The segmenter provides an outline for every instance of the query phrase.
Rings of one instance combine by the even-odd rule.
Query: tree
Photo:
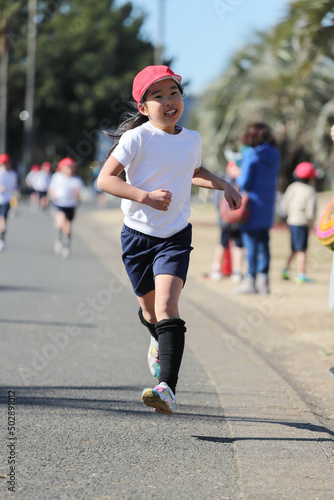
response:
[[[317,53],[312,49],[312,63],[306,64],[307,59],[301,48],[302,39],[305,40],[308,32],[296,31],[296,24],[289,18],[268,33],[258,33],[254,43],[244,48],[235,55],[221,78],[208,89],[199,106],[198,114],[198,124],[203,137],[204,160],[210,168],[217,169],[226,164],[223,151],[227,147],[239,148],[241,136],[248,124],[255,121],[266,121],[274,128],[282,154],[281,189],[285,188],[297,163],[306,159],[314,161],[325,170],[329,170],[328,160],[331,149],[327,120],[334,119],[332,102],[334,78],[334,53],[331,45],[322,46],[322,37],[317,37]],[[304,19],[301,12],[301,4],[303,4],[305,19],[315,19],[312,34],[316,25],[321,32],[321,23],[330,17],[326,9],[316,16],[310,16],[309,5],[314,2],[297,1],[291,4],[289,14],[294,6],[298,8],[295,14],[297,20]],[[310,35],[307,47],[313,47],[313,39]],[[328,5],[329,1],[320,3]]]
[[[5,152],[7,149],[7,99],[8,77],[8,67],[10,44],[10,29],[17,24],[18,17],[17,14],[21,6],[21,2],[13,1],[9,4],[5,0],[0,0],[0,52],[1,56],[0,71],[0,152]]]
[[[118,8],[114,4],[114,0],[100,0],[94,3],[89,0],[60,0],[56,2],[38,2],[38,26],[36,68],[35,111],[35,161],[43,161],[49,155],[50,159],[66,155],[74,156],[83,163],[88,162],[93,158],[98,129],[109,127],[117,122],[120,113],[125,106],[122,100],[130,98],[132,80],[138,69],[153,62],[153,46],[140,38],[140,30],[144,17],[133,17],[133,8],[130,2]],[[13,149],[18,147],[21,139],[17,117],[23,105],[22,99],[24,83],[26,48],[26,36],[15,36],[15,57],[10,67],[10,144]]]

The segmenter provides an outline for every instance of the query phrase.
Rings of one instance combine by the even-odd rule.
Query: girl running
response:
[[[191,184],[223,191],[232,211],[241,207],[241,196],[230,184],[205,169],[201,164],[201,137],[197,132],[185,129],[177,124],[184,109],[181,78],[165,65],[147,66],[133,80],[133,97],[136,103],[134,112],[125,118],[115,133],[109,135],[115,140],[96,182],[99,188],[122,199],[122,208],[124,215],[124,224],[121,235],[123,253],[122,258],[140,306],[139,319],[148,329],[151,335],[148,359],[151,372],[160,382],[155,387],[144,389],[142,396],[143,403],[154,408],[155,412],[172,415],[175,410],[175,391],[184,348],[186,326],[180,316],[178,305],[180,295],[186,280],[191,248],[191,223],[189,225]],[[126,180],[119,176],[125,172]]]
[[[77,167],[76,161],[71,158],[67,157],[58,162],[57,170],[53,175],[50,182],[48,190],[50,198],[53,203],[55,210],[55,221],[57,233],[54,248],[55,254],[61,254],[62,257],[67,258],[70,256],[71,233],[73,221],[76,214],[76,209],[80,202],[80,195],[84,187],[82,179],[76,175]]]

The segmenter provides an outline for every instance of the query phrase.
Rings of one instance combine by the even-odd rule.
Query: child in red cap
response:
[[[295,257],[297,257],[297,272],[296,283],[312,283],[314,280],[306,275],[306,267],[309,229],[313,224],[315,220],[317,211],[317,196],[316,189],[309,183],[317,177],[317,171],[313,164],[309,162],[302,162],[297,165],[294,174],[296,181],[289,185],[283,196],[281,203],[282,212],[286,214],[290,232],[291,248],[291,252],[288,257],[285,268],[282,273],[283,279],[290,280],[290,266]]]
[[[55,254],[59,254],[66,259],[70,256],[70,247],[72,223],[75,217],[76,212],[76,208],[80,201],[80,194],[84,187],[82,179],[76,175],[77,166],[76,161],[68,157],[62,159],[58,164],[56,172],[52,175],[48,190],[50,198],[55,208],[55,220],[57,233],[54,248]]]
[[[0,157],[0,253],[5,249],[5,237],[7,226],[7,219],[10,208],[10,203],[12,199],[13,195],[13,191],[18,190],[18,184],[17,175],[15,171],[11,170],[11,165],[10,158],[8,154],[1,154]]]
[[[147,66],[135,78],[133,84],[133,97],[136,103],[134,111],[125,118],[115,133],[109,135],[115,140],[96,182],[99,188],[122,199],[124,222],[121,237],[123,253],[122,258],[140,306],[139,313],[140,320],[148,329],[151,335],[148,359],[151,374],[159,379],[159,384],[152,388],[145,389],[142,394],[143,403],[153,408],[158,413],[173,414],[175,407],[175,390],[185,342],[185,323],[180,317],[178,305],[180,295],[186,279],[191,248],[190,199],[191,185],[222,190],[232,210],[241,207],[241,196],[230,184],[206,170],[201,164],[201,136],[196,132],[177,125],[184,109],[180,76],[164,65]],[[126,182],[119,175],[125,172]]]
[[[40,169],[35,174],[32,180],[32,186],[37,194],[38,198],[38,205],[41,210],[45,210],[48,206],[49,201],[48,196],[48,190],[52,175],[51,170],[52,166],[50,162],[46,161],[41,164]]]
[[[35,213],[38,209],[39,201],[39,196],[34,186],[34,180],[36,176],[40,170],[40,166],[37,164],[35,164],[31,166],[29,171],[26,177],[25,182],[27,186],[29,191],[30,205],[30,210]]]

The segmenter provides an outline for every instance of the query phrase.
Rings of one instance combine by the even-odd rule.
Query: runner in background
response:
[[[12,197],[13,199],[14,191],[18,189],[18,182],[17,173],[11,169],[11,162],[9,154],[1,154],[0,157],[0,253],[5,249],[5,238],[7,227],[7,218],[11,207],[10,204]]]
[[[52,175],[51,170],[52,167],[50,162],[43,162],[39,171],[35,172],[33,176],[31,181],[32,187],[38,198],[38,205],[41,210],[45,210],[48,206],[49,202],[48,194],[48,190]]]
[[[38,210],[39,201],[39,197],[38,194],[34,188],[33,185],[34,178],[36,174],[40,171],[40,166],[36,164],[32,165],[29,172],[26,177],[25,182],[28,188],[29,193],[30,197],[30,208],[32,212],[34,212]]]
[[[69,258],[71,251],[71,236],[72,224],[76,214],[76,209],[80,201],[80,195],[84,187],[82,179],[76,175],[77,169],[77,163],[71,158],[67,157],[58,162],[57,170],[52,176],[48,192],[55,209],[56,238],[54,248],[55,254],[59,254],[65,258]]]

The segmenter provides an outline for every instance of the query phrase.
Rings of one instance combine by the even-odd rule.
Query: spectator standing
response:
[[[240,192],[247,192],[250,200],[250,217],[246,223],[240,226],[242,234],[242,241],[247,253],[248,271],[241,286],[234,291],[238,293],[261,293],[266,294],[270,293],[269,278],[270,260],[269,231],[273,224],[276,193],[276,187],[280,164],[280,155],[272,130],[267,124],[259,122],[250,125],[242,139],[243,144],[248,147],[244,150],[241,162],[241,168],[234,166],[236,182]]]
[[[220,228],[220,241],[216,246],[214,252],[211,270],[210,272],[204,275],[204,277],[213,281],[218,281],[223,278],[222,269],[222,265],[224,254],[231,242],[233,243],[232,252],[232,260],[233,264],[232,273],[230,278],[233,283],[240,283],[242,279],[243,248],[241,232],[238,224],[232,224],[222,219],[220,212],[220,206],[223,195],[221,191],[215,191],[213,198],[214,204],[217,208],[218,220],[218,224]],[[230,170],[234,171],[234,162],[229,161],[226,168],[225,180],[235,187],[235,180],[231,174],[230,176]]]
[[[317,194],[315,188],[309,183],[316,178],[317,172],[313,164],[309,162],[303,162],[298,164],[294,172],[295,180],[287,189],[281,201],[281,209],[286,215],[290,232],[291,248],[291,252],[287,260],[285,268],[282,273],[282,279],[290,280],[290,267],[295,257],[297,258],[297,267],[298,273],[296,279],[296,283],[312,283],[315,281],[306,275],[306,267],[309,229],[313,226],[316,217],[317,209]]]

